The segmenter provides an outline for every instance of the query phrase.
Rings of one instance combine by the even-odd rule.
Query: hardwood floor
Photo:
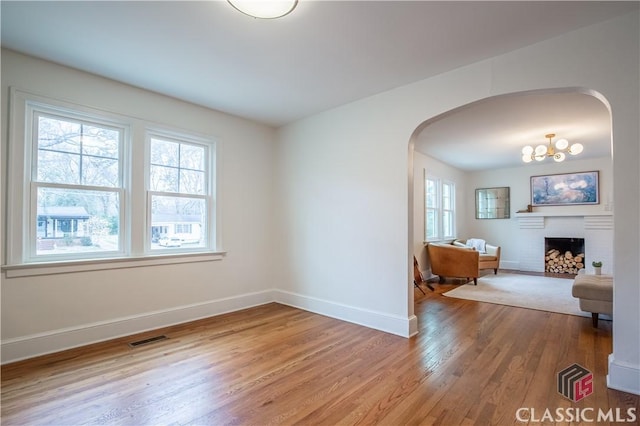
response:
[[[606,388],[607,355],[611,352],[611,322],[602,321],[599,329],[591,328],[591,319],[450,298],[441,295],[453,284],[436,284],[435,291],[415,292],[420,334],[410,340],[274,303],[183,325],[2,366],[1,411],[3,425],[75,425],[79,424],[138,425],[224,425],[312,424],[331,425],[370,424],[393,425],[519,424],[515,412],[522,407],[521,416],[541,419],[547,407],[555,415],[556,408],[594,408],[594,412],[619,408],[625,418],[630,407],[638,414],[639,397]],[[593,393],[575,404],[557,392],[557,372],[576,362],[593,372]],[[131,349],[126,343],[164,333],[169,339]]]

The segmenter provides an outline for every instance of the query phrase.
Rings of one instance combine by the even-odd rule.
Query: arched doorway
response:
[[[538,173],[549,173],[554,170],[564,171],[570,166],[577,169],[598,167],[602,172],[599,210],[611,210],[613,197],[611,117],[608,103],[598,92],[580,88],[566,88],[521,92],[487,98],[454,109],[424,121],[414,132],[409,145],[410,179],[409,202],[411,254],[416,255],[424,275],[429,275],[429,265],[425,250],[424,175],[425,170],[451,181],[461,182],[456,187],[456,237],[463,238],[486,235],[504,242],[501,268],[522,270],[520,240],[511,237],[518,233],[517,221],[480,221],[475,218],[475,204],[474,193],[477,185],[514,187],[512,192],[511,215],[530,204],[529,177]],[[584,152],[561,163],[555,163],[550,159],[532,164],[523,164],[521,150],[526,145],[545,142],[544,135],[551,132],[574,142],[581,142],[585,148]],[[413,308],[414,298],[418,293],[410,292],[409,309]],[[554,208],[567,210],[571,206]],[[614,246],[611,240],[611,257]]]

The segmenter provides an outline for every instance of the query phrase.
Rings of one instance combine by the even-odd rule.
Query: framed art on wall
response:
[[[510,216],[510,187],[496,187],[492,188],[476,188],[476,219],[508,219]]]
[[[589,171],[587,172],[582,172],[534,176],[531,177],[531,204],[534,206],[546,206],[599,204],[599,171]]]

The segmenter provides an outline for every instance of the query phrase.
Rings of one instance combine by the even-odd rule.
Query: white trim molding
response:
[[[159,255],[108,259],[78,260],[73,261],[24,264],[14,265],[3,265],[1,268],[8,278],[81,272],[151,266],[212,261],[221,260],[226,254],[225,250],[218,252],[204,252],[200,253]]]
[[[367,310],[285,291],[273,289],[226,298],[161,310],[73,327],[2,340],[1,345],[1,364],[13,362],[139,333],[258,306],[274,302],[374,329],[408,338],[418,333],[418,324],[416,315],[405,318]]]
[[[607,385],[609,388],[637,395],[640,395],[640,366],[617,361],[614,356],[614,354],[609,354],[608,361],[609,365],[607,379]]]
[[[346,305],[287,291],[279,290],[274,291],[276,302],[326,316],[353,323],[385,332],[408,338],[418,333],[417,322],[417,318],[414,314],[407,318],[406,317],[396,316],[352,306]]]
[[[274,291],[268,290],[194,304],[181,306],[165,310],[152,311],[138,315],[125,317],[73,327],[55,330],[11,339],[2,340],[1,345],[2,364],[13,362],[113,339],[178,324],[184,323],[265,304],[274,301]]]

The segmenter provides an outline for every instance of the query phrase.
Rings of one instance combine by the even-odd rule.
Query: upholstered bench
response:
[[[580,309],[583,311],[592,313],[592,319],[593,327],[597,328],[599,314],[612,315],[613,309],[613,277],[609,275],[594,275],[580,274],[575,277],[572,289],[572,295],[579,299]]]

